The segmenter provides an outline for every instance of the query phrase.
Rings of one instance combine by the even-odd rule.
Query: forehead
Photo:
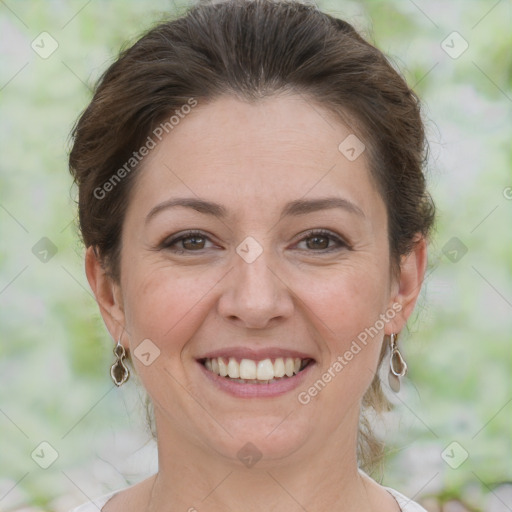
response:
[[[226,95],[207,104],[199,104],[173,126],[146,158],[137,180],[136,192],[138,205],[157,203],[177,194],[193,195],[223,203],[234,210],[250,204],[272,208],[286,202],[306,196],[338,195],[351,200],[367,213],[381,215],[383,206],[369,172],[365,151],[354,159],[354,152],[346,152],[347,147],[358,143],[354,133],[324,108],[307,100],[304,96],[290,94],[271,97],[251,103]],[[358,153],[363,146],[360,141],[355,149]]]

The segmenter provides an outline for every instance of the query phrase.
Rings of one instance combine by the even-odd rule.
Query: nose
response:
[[[225,319],[242,327],[257,329],[266,328],[279,321],[292,317],[294,306],[291,293],[284,280],[277,270],[277,266],[267,259],[264,251],[256,260],[249,263],[239,256],[235,255],[234,269],[226,275],[225,287],[218,303],[218,312]]]

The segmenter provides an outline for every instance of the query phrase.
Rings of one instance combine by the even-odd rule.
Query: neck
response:
[[[224,512],[228,510],[243,510],[249,512],[271,510],[320,512],[336,510],[356,510],[363,512],[372,510],[375,499],[375,490],[368,487],[368,478],[358,471],[356,454],[357,426],[358,415],[354,415],[350,431],[347,433],[347,422],[323,442],[313,442],[287,457],[271,460],[263,458],[251,467],[246,467],[237,459],[230,459],[193,442],[184,442],[183,432],[176,432],[169,423],[155,411],[158,438],[159,470],[154,480],[148,507],[148,512],[181,510],[191,512],[206,510],[210,512]]]

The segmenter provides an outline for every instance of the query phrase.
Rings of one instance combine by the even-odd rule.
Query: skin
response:
[[[400,510],[392,495],[356,469],[356,438],[361,400],[376,370],[384,335],[401,332],[415,305],[426,267],[426,242],[421,238],[412,253],[402,258],[398,277],[391,273],[386,207],[370,175],[365,153],[350,162],[337,147],[352,132],[322,107],[293,94],[269,97],[252,104],[227,96],[195,108],[145,159],[129,204],[123,227],[120,283],[112,281],[90,247],[86,255],[86,273],[111,336],[132,352],[147,338],[159,348],[160,354],[148,367],[132,356],[138,375],[154,403],[158,435],[159,473],[113,497],[103,510],[160,510],[255,511]],[[248,399],[233,397],[212,386],[202,373],[196,359],[208,351],[230,346],[279,347],[304,351],[316,360],[305,382],[297,389],[277,397]],[[358,334],[374,324],[396,302],[402,309],[306,406],[297,401],[297,394],[311,386],[349,347]],[[284,205],[292,200],[334,197],[349,200],[361,213],[335,208],[279,218]],[[192,197],[223,204],[228,216],[222,219],[185,207],[163,208],[146,222],[149,212],[158,204],[177,197]],[[248,235],[256,239],[264,252],[249,264],[235,250]],[[161,248],[162,241],[189,229],[201,230],[206,238]],[[255,465],[248,469],[236,454],[249,441],[263,454]],[[325,238],[314,241],[306,230],[325,229],[348,242],[349,247]]]

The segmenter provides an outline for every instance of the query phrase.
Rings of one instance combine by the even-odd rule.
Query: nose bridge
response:
[[[275,259],[271,257],[270,249],[264,249],[261,245],[257,247],[253,240],[246,240],[239,245],[234,260],[234,268],[230,275],[228,286],[220,299],[219,310],[225,318],[242,320],[246,327],[265,327],[271,319],[278,317],[286,317],[290,315],[293,307],[292,301],[282,280],[278,278]]]
[[[261,310],[273,308],[278,292],[277,288],[276,277],[271,269],[271,263],[269,255],[270,250],[265,250],[253,260],[246,260],[242,255],[236,263],[236,275],[234,284],[236,291],[237,299],[240,304],[245,304],[255,310]]]
[[[271,269],[269,258],[262,254],[254,261],[250,263],[243,260],[238,262],[238,278],[240,281],[239,291],[248,297],[256,299],[259,302],[268,302],[272,300],[276,294],[276,290],[277,286],[275,273]]]

